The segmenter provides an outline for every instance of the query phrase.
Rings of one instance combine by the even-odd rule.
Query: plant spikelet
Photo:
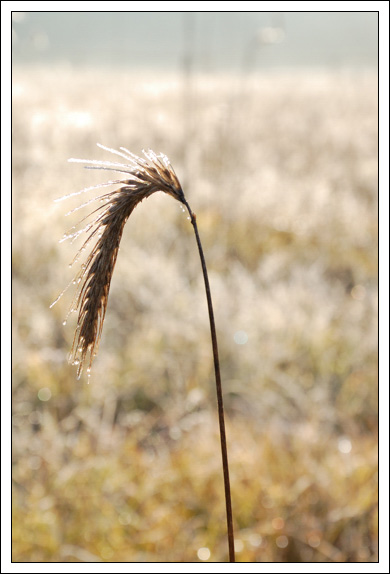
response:
[[[136,156],[123,147],[119,151],[97,144],[101,148],[124,158],[128,163],[120,163],[108,161],[72,159],[68,161],[87,164],[87,168],[113,171],[127,174],[126,179],[106,182],[63,197],[61,200],[90,190],[112,185],[122,185],[118,189],[93,198],[70,212],[71,213],[95,201],[100,201],[101,205],[80,222],[95,218],[83,228],[66,234],[63,239],[75,239],[84,232],[88,233],[88,237],[76,255],[72,264],[79,259],[91,241],[96,239],[95,243],[80,270],[71,283],[77,285],[77,291],[69,312],[78,311],[78,319],[69,361],[77,366],[77,375],[79,379],[86,364],[88,374],[92,365],[93,359],[97,352],[107,306],[110,285],[125,224],[134,209],[141,201],[157,191],[165,192],[181,202],[187,204],[179,181],[167,157],[162,154],[157,155],[151,150],[143,151],[144,158]],[[61,298],[66,289],[53,304]]]

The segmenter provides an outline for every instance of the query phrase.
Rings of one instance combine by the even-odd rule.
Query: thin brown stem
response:
[[[215,324],[210,288],[205,260],[197,226],[196,217],[186,200],[179,181],[167,157],[163,154],[156,155],[152,150],[143,151],[144,158],[138,157],[122,146],[118,151],[98,144],[103,149],[125,159],[127,164],[109,161],[71,159],[70,161],[85,163],[87,168],[114,171],[127,174],[127,179],[113,181],[96,185],[96,189],[109,184],[122,184],[120,188],[96,198],[101,200],[102,204],[91,213],[96,217],[85,229],[65,234],[65,238],[75,238],[85,230],[90,234],[74,260],[76,261],[92,239],[97,237],[96,244],[72,282],[79,286],[69,313],[78,309],[79,315],[71,356],[73,364],[78,365],[78,377],[80,377],[85,363],[89,360],[87,371],[89,375],[101,334],[107,305],[110,285],[124,225],[136,206],[144,199],[158,191],[163,191],[186,206],[189,213],[194,230],[199,251],[205,284],[209,315],[214,361],[225,494],[229,556],[230,562],[235,562],[232,512],[226,438],[222,391]],[[94,188],[85,188],[81,193]],[[61,294],[53,304],[60,300]]]
[[[213,307],[207,269],[196,221],[196,215],[192,211],[186,200],[183,201],[189,213],[194,230],[199,251],[204,279],[208,308],[213,352],[216,386],[219,422],[223,470],[225,493],[228,538],[229,558],[229,562],[235,562],[233,521],[228,461],[223,401],[222,388],[220,372],[218,349]]]

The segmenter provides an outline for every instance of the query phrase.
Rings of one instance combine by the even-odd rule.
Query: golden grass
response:
[[[101,176],[65,163],[68,157],[85,157],[99,140],[138,152],[146,146],[168,154],[195,209],[209,269],[218,333],[225,397],[237,561],[376,561],[377,557],[377,137],[376,78],[368,75],[267,76],[241,83],[236,79],[194,81],[192,117],[183,122],[187,95],[178,78],[138,79],[123,73],[35,70],[15,70],[13,98],[13,215],[18,224],[13,229],[13,561],[199,561],[198,549],[208,547],[211,561],[226,561],[223,490],[207,312],[190,222],[164,194],[155,194],[136,209],[124,233],[111,292],[102,344],[89,385],[77,380],[67,361],[72,329],[62,325],[70,301],[48,309],[62,287],[72,279],[71,263],[75,246],[58,243],[68,225],[55,198],[101,181]]]

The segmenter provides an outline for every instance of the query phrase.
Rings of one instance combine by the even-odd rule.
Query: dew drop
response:
[[[67,323],[67,322],[65,319],[62,324],[65,326]]]

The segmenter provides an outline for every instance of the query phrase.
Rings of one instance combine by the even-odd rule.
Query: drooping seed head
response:
[[[86,168],[112,171],[126,174],[126,179],[110,181],[90,187],[59,199],[61,200],[94,189],[115,185],[122,185],[117,189],[93,198],[68,213],[72,213],[96,200],[102,203],[80,222],[91,219],[83,229],[76,226],[62,238],[74,240],[84,232],[89,235],[71,263],[76,263],[92,240],[96,241],[80,270],[69,285],[76,284],[77,290],[69,312],[78,310],[78,319],[72,349],[70,355],[70,361],[77,366],[77,374],[79,379],[86,363],[88,362],[87,372],[90,373],[93,359],[97,352],[106,311],[111,280],[125,223],[138,203],[155,192],[162,191],[188,206],[179,181],[167,157],[163,154],[156,154],[151,150],[143,151],[144,158],[135,155],[126,149],[116,150],[97,144],[103,149],[124,158],[127,163],[95,160],[72,159],[68,161],[86,164]],[[56,303],[67,289],[67,287],[52,305]]]

